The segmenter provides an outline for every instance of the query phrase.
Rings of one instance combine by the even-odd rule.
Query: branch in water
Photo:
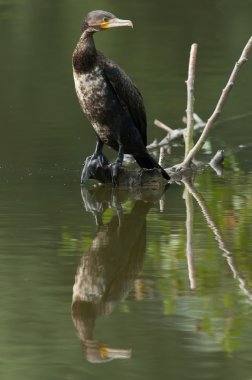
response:
[[[238,61],[235,65],[233,70],[225,87],[223,90],[215,109],[213,113],[208,120],[204,129],[199,139],[195,145],[190,151],[183,162],[180,166],[180,168],[187,167],[189,166],[192,160],[199,151],[205,142],[215,122],[221,113],[224,105],[239,73],[242,66],[246,63],[248,59],[248,55],[252,47],[252,38],[251,36],[245,47]]]
[[[185,145],[185,159],[193,145],[193,141],[194,119],[193,115],[194,107],[194,90],[195,74],[195,70],[197,53],[197,49],[198,45],[194,43],[191,47],[189,62],[188,73],[188,78],[186,82],[187,86],[187,107],[186,111],[187,117],[187,127],[184,135]]]

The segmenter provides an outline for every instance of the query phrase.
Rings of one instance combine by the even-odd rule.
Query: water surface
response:
[[[251,379],[252,302],[252,228],[251,115],[251,61],[244,67],[216,128],[200,158],[207,162],[217,149],[224,148],[226,153],[224,173],[220,178],[210,169],[196,177],[193,186],[174,184],[165,192],[101,189],[90,191],[80,188],[79,179],[84,158],[93,151],[95,137],[92,129],[81,113],[74,91],[71,69],[71,55],[77,40],[82,16],[94,7],[93,2],[0,0],[0,27],[1,49],[0,76],[1,85],[0,194],[0,285],[1,301],[0,324],[0,379],[119,379],[160,379],[169,376],[173,379]],[[187,64],[191,42],[199,42],[195,108],[203,119],[209,117],[234,63],[251,33],[250,17],[252,6],[249,1],[240,2],[238,9],[235,1],[196,1],[189,3],[158,0],[123,4],[101,1],[98,7],[111,11],[120,17],[134,20],[134,30],[114,30],[96,36],[97,46],[121,65],[137,83],[144,96],[149,120],[149,141],[164,134],[151,124],[157,117],[173,127],[180,127],[185,108]],[[167,166],[182,160],[183,147],[173,147]],[[188,226],[192,229],[190,250],[185,249],[189,241]],[[121,357],[108,362],[109,356]]]

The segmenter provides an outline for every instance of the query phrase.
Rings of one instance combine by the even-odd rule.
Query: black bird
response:
[[[133,155],[140,167],[149,169],[156,168],[160,169],[164,178],[168,180],[169,176],[166,172],[150,155],[146,150],[147,138],[146,132],[147,126],[145,110],[142,97],[137,88],[125,72],[115,63],[96,50],[93,37],[94,33],[115,27],[126,26],[134,27],[130,20],[122,20],[117,18],[112,14],[108,12],[100,10],[89,12],[83,22],[81,30],[81,35],[73,54],[73,71],[76,91],[82,109],[94,128],[97,136],[97,142],[95,151],[86,164],[82,173],[81,182],[85,179],[87,175],[86,171],[88,166],[88,175],[92,174],[94,168],[107,164],[108,162],[102,151],[103,145],[106,144],[118,152],[117,159],[111,165],[111,171],[112,181],[114,185],[118,184],[118,170],[123,161],[124,153]]]

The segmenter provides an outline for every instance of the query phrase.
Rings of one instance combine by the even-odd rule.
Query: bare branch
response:
[[[209,134],[209,133],[220,114],[231,90],[237,78],[239,72],[241,68],[248,59],[248,54],[252,47],[252,36],[247,43],[237,63],[236,63],[228,81],[224,89],[223,90],[215,109],[213,113],[208,120],[204,129],[199,139],[193,148],[189,152],[185,159],[181,165],[183,167],[189,166],[192,160],[199,151],[205,142]]]
[[[147,147],[148,150],[154,150],[167,145],[171,144],[173,141],[180,140],[184,137],[186,132],[186,128],[182,128],[172,129],[162,122],[158,120],[155,120],[154,123],[157,126],[167,132],[167,134],[159,143],[157,139],[156,139],[150,144]],[[195,122],[193,126],[194,131],[197,131],[203,128],[206,124],[198,115],[194,113],[193,116],[194,122]],[[186,117],[184,117],[183,120],[185,119],[185,123],[186,121]]]
[[[173,133],[173,129],[167,126],[167,125],[160,121],[156,119],[154,121],[154,125],[158,127],[159,128],[163,129],[165,131],[169,134],[172,134]]]
[[[147,149],[151,150],[152,149],[156,149],[157,148],[159,143],[157,139],[154,139],[152,143],[150,143],[147,147]]]
[[[199,128],[205,126],[206,124],[199,116],[198,114],[194,113],[193,112],[193,117],[196,124],[196,128]]]
[[[160,148],[159,161],[159,165],[162,166],[163,166],[164,161],[165,157],[165,153],[166,151],[164,147],[162,147]]]
[[[187,117],[187,126],[184,137],[185,141],[185,159],[193,145],[193,139],[194,119],[193,115],[194,107],[194,90],[195,74],[195,70],[197,53],[197,49],[198,45],[194,43],[191,47],[189,62],[188,73],[188,78],[186,82],[187,86],[187,107],[186,111]]]
[[[159,143],[157,140],[154,140],[154,142],[148,145],[147,148],[150,151],[152,151],[157,149],[161,147],[169,145],[172,141],[177,140],[183,137],[183,129],[175,129],[171,134],[167,134]]]

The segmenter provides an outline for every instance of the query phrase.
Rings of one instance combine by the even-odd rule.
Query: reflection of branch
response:
[[[238,280],[240,288],[244,292],[252,303],[252,293],[245,281],[240,274],[237,269],[233,259],[232,253],[228,249],[217,224],[212,217],[203,197],[197,191],[192,184],[187,181],[184,181],[185,186],[188,191],[192,194],[194,198],[197,202],[200,207],[209,227],[210,227],[213,232],[218,243],[219,247],[223,252],[223,256],[224,256],[233,274],[234,279]]]
[[[193,208],[192,197],[190,193],[186,187],[184,193],[183,198],[185,199],[186,209],[186,224],[187,238],[186,251],[188,270],[188,274],[190,283],[190,287],[191,289],[195,289],[196,288],[195,275],[195,271],[193,257],[192,239],[193,235]]]

